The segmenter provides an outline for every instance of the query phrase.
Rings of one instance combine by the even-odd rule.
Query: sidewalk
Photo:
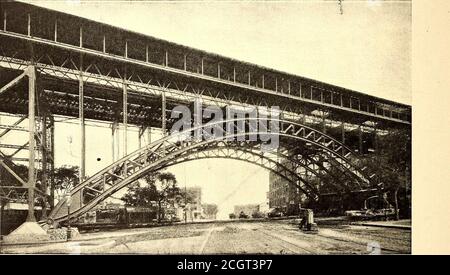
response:
[[[411,230],[411,221],[409,218],[408,220],[390,221],[373,221],[359,222],[351,223],[355,225],[369,226],[380,227],[393,228],[400,229]]]

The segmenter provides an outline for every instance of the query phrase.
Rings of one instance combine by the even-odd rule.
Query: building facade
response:
[[[272,209],[276,208],[281,211],[286,215],[297,215],[300,206],[301,200],[301,195],[298,188],[291,184],[285,179],[270,171],[269,178],[269,191],[268,195],[269,199],[269,207]]]

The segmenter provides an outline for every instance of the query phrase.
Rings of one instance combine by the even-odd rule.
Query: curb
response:
[[[403,225],[385,225],[381,224],[367,223],[352,223],[352,225],[366,226],[377,227],[389,228],[398,229],[407,230],[411,230],[412,227],[411,226]]]

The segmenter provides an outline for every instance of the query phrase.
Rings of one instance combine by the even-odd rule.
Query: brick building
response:
[[[269,201],[269,205],[270,209],[275,208],[279,209],[287,215],[294,215],[298,214],[299,205],[301,201],[301,196],[298,189],[293,185],[283,178],[272,172],[269,175],[269,195],[268,193]]]

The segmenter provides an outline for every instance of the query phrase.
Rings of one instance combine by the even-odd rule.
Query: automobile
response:
[[[250,217],[242,211],[241,211],[239,215],[239,219],[247,219]]]
[[[263,218],[265,217],[264,213],[263,213],[259,211],[255,211],[257,212],[253,212],[251,216],[253,217],[251,218],[257,218],[255,219],[259,218]]]
[[[382,209],[375,209],[357,210],[353,210],[345,211],[345,215],[349,218],[351,219],[362,220],[376,220],[382,218],[387,218],[387,219],[396,217],[395,216],[395,209],[393,208],[386,208]]]
[[[280,217],[284,216],[284,214],[280,209],[274,208],[272,209],[268,212],[268,216],[269,218],[276,217]]]
[[[393,206],[387,201],[385,196],[381,197],[377,195],[365,199],[364,203],[364,207],[360,210],[351,210],[345,211],[345,216],[351,219],[358,220],[367,220],[388,219],[396,217],[396,212]],[[381,198],[387,207],[379,209],[378,206]]]

